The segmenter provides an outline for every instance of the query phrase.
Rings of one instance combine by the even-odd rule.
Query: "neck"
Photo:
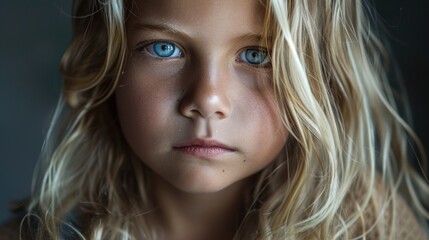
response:
[[[155,174],[153,175],[153,192],[157,210],[154,214],[156,224],[163,235],[165,239],[231,239],[240,224],[244,214],[244,207],[246,186],[249,180],[243,180],[232,185],[216,193],[190,193],[184,192],[176,188]]]

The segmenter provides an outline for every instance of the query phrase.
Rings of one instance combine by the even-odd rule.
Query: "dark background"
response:
[[[0,6],[0,223],[12,216],[7,212],[9,201],[22,199],[30,195],[32,173],[40,151],[46,131],[58,97],[61,80],[59,73],[59,61],[71,36],[70,13],[71,1],[63,0],[23,0],[19,1],[1,1]],[[374,0],[383,24],[387,27],[394,55],[398,61],[408,93],[414,116],[414,126],[424,145],[429,149],[428,109],[429,92],[427,72],[429,60],[429,0]]]

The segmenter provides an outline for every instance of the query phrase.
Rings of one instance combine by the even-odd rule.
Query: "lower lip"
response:
[[[211,158],[218,157],[225,154],[231,153],[234,151],[232,150],[219,147],[208,147],[194,146],[190,146],[188,147],[182,147],[174,148],[177,150],[186,154],[192,155],[192,156],[200,158]]]

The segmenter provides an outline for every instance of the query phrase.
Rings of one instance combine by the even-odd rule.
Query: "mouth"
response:
[[[214,140],[195,139],[190,141],[178,144],[173,147],[173,149],[192,156],[200,158],[210,158],[219,157],[226,154],[235,152],[236,149],[227,145]]]

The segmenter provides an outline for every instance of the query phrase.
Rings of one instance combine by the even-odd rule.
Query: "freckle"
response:
[[[247,161],[244,159],[243,162],[244,163]]]
[[[225,170],[222,170],[222,172],[225,172]]]

